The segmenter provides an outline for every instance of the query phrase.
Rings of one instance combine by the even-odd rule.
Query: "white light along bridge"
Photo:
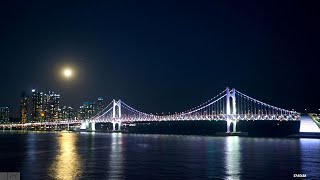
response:
[[[226,129],[227,133],[230,133],[231,125],[233,126],[233,132],[236,132],[237,122],[243,120],[271,120],[300,121],[300,116],[299,112],[287,110],[273,106],[255,99],[240,92],[234,89],[225,88],[226,89],[213,98],[202,104],[186,111],[169,115],[156,115],[142,112],[133,108],[120,100],[114,100],[100,112],[90,119],[83,120],[65,121],[53,122],[31,123],[22,124],[2,125],[4,129],[6,125],[12,127],[17,126],[27,126],[47,125],[80,124],[81,122],[81,129],[88,129],[95,132],[95,123],[102,123],[109,122],[113,124],[113,130],[116,130],[116,124],[118,124],[118,130],[121,130],[121,126],[123,123],[144,122],[175,121],[189,121],[194,120],[201,121],[216,120],[227,121],[227,125]]]

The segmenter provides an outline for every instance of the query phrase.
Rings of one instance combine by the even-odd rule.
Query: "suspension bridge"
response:
[[[103,110],[99,112],[93,117],[89,119],[79,120],[74,120],[51,122],[16,124],[0,125],[3,129],[17,127],[26,128],[32,126],[48,126],[67,125],[69,130],[69,125],[81,124],[80,129],[84,130],[95,131],[95,123],[112,123],[113,131],[121,131],[121,125],[138,122],[145,122],[174,121],[207,121],[214,120],[227,122],[226,133],[233,133],[237,132],[237,122],[245,120],[248,121],[260,120],[269,121],[300,121],[300,115],[298,112],[284,109],[262,102],[236,90],[227,88],[226,89],[214,97],[198,106],[182,112],[166,115],[160,115],[142,112],[132,107],[120,100],[112,100]]]

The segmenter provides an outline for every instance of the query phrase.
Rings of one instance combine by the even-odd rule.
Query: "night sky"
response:
[[[32,87],[42,91],[51,90],[61,94],[61,105],[78,107],[83,101],[93,101],[101,95],[108,102],[114,99],[120,99],[139,110],[150,113],[183,111],[199,104],[215,96],[227,87],[233,87],[250,96],[275,106],[302,111],[306,108],[316,110],[320,108],[319,64],[320,56],[320,26],[319,5],[314,1],[267,1],[263,2],[253,1],[174,1],[170,0],[124,1],[117,0],[113,1],[55,1],[9,0],[0,2],[0,34],[1,86],[0,106],[9,106],[13,116],[18,116],[20,95],[22,91],[31,92]],[[60,68],[66,65],[76,67],[77,74],[72,81],[59,77]]]

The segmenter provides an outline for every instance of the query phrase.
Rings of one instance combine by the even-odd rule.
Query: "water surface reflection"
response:
[[[241,163],[240,160],[241,155],[240,150],[240,138],[236,136],[229,136],[231,137],[226,137],[225,144],[225,163],[226,175],[227,175],[226,179],[240,179],[241,168],[240,163]]]
[[[307,178],[310,179],[319,179],[320,175],[320,140],[318,139],[300,139],[301,153],[300,157],[301,161],[301,172],[294,172],[296,173],[306,174]]]
[[[66,180],[71,179],[78,179],[81,177],[82,171],[82,162],[83,162],[79,155],[77,147],[78,136],[77,134],[69,133],[63,133],[59,135],[58,141],[58,145],[59,151],[58,151],[55,159],[50,170],[50,176],[54,178],[55,179],[62,179]]]
[[[120,133],[112,133],[111,138],[111,148],[109,164],[109,179],[119,179],[123,178],[123,165],[122,142],[122,134]]]
[[[112,133],[30,133],[24,134],[13,134],[9,133],[0,135],[0,169],[21,172],[21,179],[254,179],[258,178],[269,179],[292,179],[295,173],[305,173],[308,179],[320,179],[320,139],[255,138],[231,137],[178,136],[174,135],[143,135]]]

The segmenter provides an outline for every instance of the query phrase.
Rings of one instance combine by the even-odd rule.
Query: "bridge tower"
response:
[[[117,103],[114,99],[113,102],[113,112],[112,116],[113,116],[112,122],[113,126],[113,131],[116,131],[116,124],[118,124],[118,131],[122,130],[121,129],[121,100],[118,100]],[[118,106],[118,111],[116,111],[117,109]]]
[[[236,132],[236,123],[237,125],[236,116],[236,92],[234,88],[230,91],[228,87],[226,90],[226,108],[227,126],[227,133],[230,133],[230,126],[232,121],[233,123],[233,132]],[[231,100],[232,106],[232,111],[231,113],[230,101],[230,97],[232,98],[232,102]]]

